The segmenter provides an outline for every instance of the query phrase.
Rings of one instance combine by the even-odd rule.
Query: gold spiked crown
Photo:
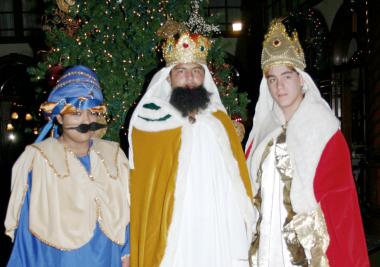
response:
[[[162,47],[163,51],[163,56],[166,62],[167,67],[168,66],[181,63],[191,63],[206,64],[207,57],[210,46],[210,41],[204,36],[197,34],[192,34],[185,32],[180,35],[179,39],[177,39],[173,36],[169,37],[164,43]]]
[[[297,31],[293,32],[291,37],[287,34],[286,29],[283,23],[279,20],[273,20],[268,31],[264,38],[263,47],[261,58],[261,69],[265,72],[271,67],[275,65],[290,65],[298,68],[304,70],[306,66],[303,49],[302,48],[299,41]]]

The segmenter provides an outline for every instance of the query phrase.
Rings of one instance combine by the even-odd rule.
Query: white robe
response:
[[[271,147],[270,152],[262,164],[262,182],[261,186],[262,206],[261,205],[262,220],[260,226],[260,236],[258,254],[258,267],[289,267],[293,266],[290,261],[290,255],[286,244],[282,234],[283,225],[287,216],[287,212],[283,202],[283,192],[284,184],[276,167],[275,156],[275,142]]]
[[[177,177],[176,196],[172,223],[169,231],[168,242],[165,255],[161,263],[161,267],[248,267],[248,252],[250,244],[250,235],[247,228],[239,200],[243,196],[237,196],[236,182],[238,178],[241,188],[240,192],[244,192],[240,178],[231,166],[231,162],[225,162],[234,160],[231,151],[226,157],[226,135],[222,124],[210,114],[199,115],[195,124],[184,124],[183,129],[183,141],[186,145],[179,156],[187,161],[184,171],[186,175],[179,173]],[[244,196],[248,202],[248,197]]]

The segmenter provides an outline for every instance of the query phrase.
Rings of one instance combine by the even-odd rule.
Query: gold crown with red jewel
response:
[[[261,66],[263,71],[265,72],[271,67],[275,65],[290,65],[298,68],[304,70],[306,66],[303,50],[299,41],[297,31],[293,32],[291,37],[287,34],[286,29],[284,25],[280,20],[277,19],[272,22],[268,31],[264,38],[263,47],[261,58]]]
[[[174,36],[170,36],[164,43],[162,47],[163,52],[163,56],[166,62],[167,66],[173,65],[181,63],[191,63],[206,64],[208,52],[210,48],[210,41],[206,37],[199,34],[191,34],[187,32],[183,32],[177,40]]]

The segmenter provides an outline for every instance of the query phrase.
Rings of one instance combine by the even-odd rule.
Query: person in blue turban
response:
[[[13,167],[12,174],[12,191],[5,221],[6,234],[12,238],[14,245],[7,267],[17,266],[52,266],[56,267],[73,266],[90,267],[129,266],[129,238],[129,162],[117,143],[96,138],[96,131],[106,126],[97,122],[106,111],[100,86],[96,73],[84,66],[74,66],[65,71],[50,94],[47,101],[40,106],[50,120],[45,126],[34,144],[28,145]],[[53,136],[45,138],[50,130]]]

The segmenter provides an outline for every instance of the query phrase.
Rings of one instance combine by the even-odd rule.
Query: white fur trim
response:
[[[329,140],[336,132],[339,128],[339,122],[324,99],[321,96],[315,84],[311,78],[307,73],[297,69],[297,71],[303,77],[305,84],[305,96],[298,109],[294,114],[288,123],[287,132],[287,139],[288,151],[291,158],[294,169],[294,173],[291,194],[292,205],[295,212],[306,212],[314,209],[317,205],[313,188],[314,175],[324,148]],[[246,146],[253,142],[248,161],[252,182],[255,186],[257,171],[263,150],[270,138],[275,138],[278,134],[285,121],[283,115],[278,106],[270,95],[266,79],[264,76],[260,86],[260,95],[256,106],[256,110],[253,122],[253,126]]]
[[[143,121],[136,122],[139,120],[138,116],[142,113],[143,105],[147,103],[159,100],[161,103],[165,103],[169,106],[169,101],[171,93],[171,85],[167,79],[171,70],[175,65],[163,68],[155,74],[150,83],[147,90],[132,115],[129,127],[128,137],[129,145],[129,157],[130,167],[134,169],[133,150],[132,129],[138,124],[138,129],[146,129],[147,131],[158,128],[161,130],[168,129],[172,129],[176,123],[171,120],[166,122],[161,122],[159,127],[157,127],[158,123],[151,124],[151,122]],[[205,71],[204,88],[212,94],[210,98],[210,108],[214,111],[220,110],[226,112],[225,108],[222,103],[217,86],[213,80],[212,76],[206,65],[201,64]],[[178,114],[178,112],[174,111],[173,114]]]

